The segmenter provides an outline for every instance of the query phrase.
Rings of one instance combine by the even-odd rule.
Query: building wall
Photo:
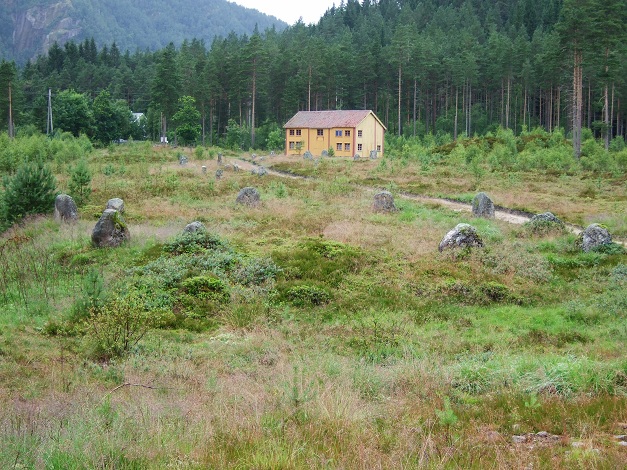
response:
[[[286,129],[286,155],[302,155],[308,150],[315,156],[321,155],[322,151],[332,148],[336,156],[351,157],[357,154],[367,158],[372,150],[378,150],[378,157],[382,156],[384,151],[384,128],[373,115],[369,114],[356,128],[342,128],[320,129],[322,135],[319,135],[319,130],[314,128],[310,129],[305,128],[299,129]],[[298,148],[299,142],[303,147]]]
[[[371,114],[357,127],[356,131],[357,137],[356,136],[355,153],[356,153],[363,157],[369,157],[371,150],[377,150],[379,157],[383,156],[384,150],[384,128]]]

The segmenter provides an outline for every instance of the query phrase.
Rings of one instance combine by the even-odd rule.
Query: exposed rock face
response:
[[[125,209],[124,203],[122,199],[118,198],[113,198],[108,201],[105,209],[112,209],[117,211],[120,213],[124,213]]]
[[[13,26],[13,43],[15,50],[19,52],[26,51],[35,58],[40,53],[44,55],[55,41],[62,44],[79,35],[83,31],[79,21],[71,16],[74,12],[74,8],[70,0],[63,0],[47,6],[34,6],[25,10],[19,9],[12,14]]]
[[[205,225],[202,222],[198,221],[194,221],[189,224],[184,228],[184,232],[187,233],[193,233],[205,231],[207,230]]]
[[[493,201],[483,192],[479,192],[473,199],[472,204],[472,213],[477,217],[490,218],[494,218],[495,213]]]
[[[439,245],[439,251],[441,252],[446,249],[472,247],[483,247],[483,242],[477,233],[476,228],[466,223],[461,223],[451,230],[444,236]]]
[[[130,234],[126,225],[120,213],[113,209],[106,209],[97,223],[92,232],[92,243],[98,247],[116,247],[129,240],[130,240]]]
[[[78,221],[78,212],[77,207],[72,197],[66,194],[59,194],[55,199],[54,219],[60,222],[68,223],[72,223]]]
[[[395,212],[398,210],[394,203],[394,199],[392,194],[388,191],[383,191],[378,193],[374,197],[374,201],[373,208],[375,212]]]
[[[260,203],[260,195],[257,189],[252,187],[244,187],[239,193],[236,199],[236,203],[241,204],[252,207],[257,207]]]
[[[581,248],[584,252],[588,252],[597,247],[604,245],[612,244],[612,237],[608,230],[604,227],[598,224],[590,224],[581,234],[578,241]]]

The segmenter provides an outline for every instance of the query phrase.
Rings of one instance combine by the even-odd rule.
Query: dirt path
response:
[[[407,193],[400,193],[399,197],[410,200],[440,205],[454,211],[463,212],[471,212],[473,208],[471,204],[445,199]],[[495,208],[495,218],[502,221],[512,224],[521,225],[531,220],[532,214],[526,214],[515,210],[499,207]],[[286,172],[274,170],[270,168],[266,168],[269,174],[285,178],[296,179],[311,179],[313,178],[296,175]],[[237,163],[243,170],[252,170],[258,163],[240,159],[229,159],[233,163]],[[579,235],[583,230],[583,228],[575,225],[566,223],[565,225],[570,232]],[[370,192],[377,192],[379,189],[372,187],[360,185],[354,185]],[[617,243],[627,247],[627,241],[621,240],[613,240]]]

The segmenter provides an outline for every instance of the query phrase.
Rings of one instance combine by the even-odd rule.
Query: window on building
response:
[[[323,136],[324,134],[324,133],[323,129],[317,129],[317,136]]]
[[[381,145],[377,145],[377,151],[381,151]]]
[[[348,137],[350,137],[351,133],[351,131],[350,130],[346,130],[345,132],[345,136]]]
[[[336,130],[335,132],[335,136],[338,137],[342,137],[342,130]]]
[[[336,148],[338,151],[342,151],[342,143],[337,143]]]
[[[350,152],[350,150],[351,144],[349,143],[345,143],[344,145],[344,149],[346,152]]]
[[[357,135],[360,139],[363,135],[363,131],[362,130],[359,130],[357,131]]]
[[[362,144],[357,144],[357,149],[358,151],[362,151]]]
[[[294,130],[292,129],[289,130],[289,135],[292,136],[295,134]]]
[[[296,130],[296,135],[299,136],[301,136],[301,130],[299,129]]]
[[[294,150],[295,148],[295,142],[291,141],[289,143],[289,148],[290,150]]]

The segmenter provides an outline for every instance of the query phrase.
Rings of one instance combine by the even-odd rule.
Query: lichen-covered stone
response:
[[[473,247],[483,247],[483,241],[477,233],[476,228],[468,224],[461,223],[451,230],[444,236],[439,245],[439,251],[441,252],[446,249]]]
[[[116,247],[129,240],[130,240],[130,234],[127,226],[119,212],[113,209],[106,209],[103,213],[92,232],[92,243],[97,247]]]
[[[205,231],[207,230],[205,225],[202,222],[198,221],[194,221],[186,225],[184,229],[184,233],[193,233]]]
[[[374,196],[373,208],[375,212],[395,212],[398,210],[394,203],[394,198],[392,194],[388,191],[381,191]]]
[[[124,201],[120,198],[113,198],[109,200],[108,200],[107,204],[105,208],[106,209],[112,209],[117,211],[120,213],[124,213],[125,209]]]
[[[600,246],[612,244],[612,237],[608,230],[604,226],[595,223],[588,226],[581,234],[578,240],[579,245],[584,252],[588,252]]]
[[[55,199],[54,219],[60,222],[68,223],[72,223],[78,221],[78,212],[77,207],[72,197],[66,194],[59,194]]]
[[[236,199],[236,203],[241,204],[252,207],[257,207],[260,203],[260,195],[257,189],[252,187],[246,187],[239,191]]]
[[[495,214],[494,204],[490,198],[484,192],[480,192],[473,198],[472,205],[472,211],[473,215],[477,217],[490,218],[494,218]]]
[[[551,212],[547,212],[543,213],[532,216],[530,220],[532,222],[549,223],[552,223],[560,225],[563,225],[563,222]]]

